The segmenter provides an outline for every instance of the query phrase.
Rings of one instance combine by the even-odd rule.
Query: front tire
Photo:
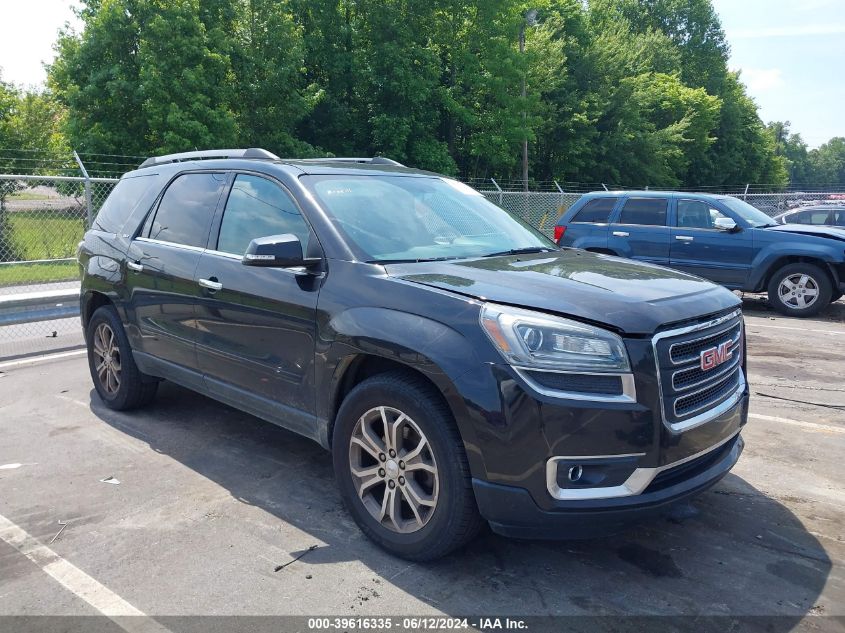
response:
[[[89,367],[96,391],[107,407],[114,410],[127,410],[141,407],[152,401],[157,390],[159,380],[142,373],[136,366],[129,343],[121,322],[113,306],[102,306],[95,311],[88,324],[86,333]]]
[[[362,531],[378,545],[395,555],[409,560],[420,561],[436,559],[462,546],[475,536],[483,523],[476,506],[465,451],[451,413],[439,393],[423,381],[408,373],[399,371],[376,375],[355,387],[345,399],[339,411],[333,433],[333,459],[335,475],[344,504]]]
[[[797,263],[784,266],[773,274],[768,285],[768,296],[770,305],[777,311],[784,315],[796,317],[809,317],[815,315],[830,304],[833,290],[831,281],[826,271],[815,265],[804,263]]]

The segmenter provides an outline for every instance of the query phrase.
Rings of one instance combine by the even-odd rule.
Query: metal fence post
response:
[[[747,199],[748,191],[750,186],[750,182],[748,185],[747,183],[743,194],[743,199],[744,201]]]
[[[90,228],[93,222],[93,215],[94,217],[92,200],[91,183],[89,175],[84,165],[76,151],[74,149],[73,155],[79,167],[84,179],[84,183],[86,203],[86,220],[87,224],[86,228]]]
[[[503,191],[499,186],[495,179],[491,177],[490,179],[498,191],[498,195],[499,205],[501,208],[503,205],[503,196],[502,191]]]

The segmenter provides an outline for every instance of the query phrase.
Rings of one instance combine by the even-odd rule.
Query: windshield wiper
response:
[[[545,252],[551,252],[556,250],[548,247],[525,247],[523,248],[517,248],[483,255],[483,257],[490,257],[510,255],[531,254]]]
[[[375,264],[385,264],[408,263],[417,263],[443,261],[461,259],[460,257],[452,256],[443,256],[445,257],[421,258],[390,259],[367,260],[366,263]]]

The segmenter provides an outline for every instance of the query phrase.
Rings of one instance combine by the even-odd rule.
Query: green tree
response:
[[[832,185],[845,186],[845,137],[835,137],[818,148],[809,152],[809,160],[812,177],[811,183],[819,186]]]

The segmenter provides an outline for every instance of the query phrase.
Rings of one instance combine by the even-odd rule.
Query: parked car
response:
[[[828,226],[845,227],[845,205],[815,205],[792,210],[774,217],[773,221],[779,224],[801,224],[819,226]]]
[[[793,225],[778,225],[774,220],[744,201],[729,196],[655,191],[619,191],[587,193],[561,216],[555,228],[555,241],[561,245],[625,257],[670,267],[708,279],[732,289],[753,292],[766,292],[773,308],[788,316],[805,317],[814,315],[841,296],[845,288],[845,230],[832,227]]]
[[[164,378],[313,439],[331,451],[340,496],[364,533],[390,552],[414,560],[434,559],[469,541],[486,519],[498,534],[527,537],[596,537],[706,489],[727,473],[739,458],[748,409],[744,329],[739,300],[725,289],[697,277],[651,265],[557,246],[465,185],[436,174],[407,169],[387,159],[281,160],[260,149],[186,153],[154,158],[121,178],[78,248],[82,277],[81,312],[93,385],[107,407],[121,411],[149,404]]]

